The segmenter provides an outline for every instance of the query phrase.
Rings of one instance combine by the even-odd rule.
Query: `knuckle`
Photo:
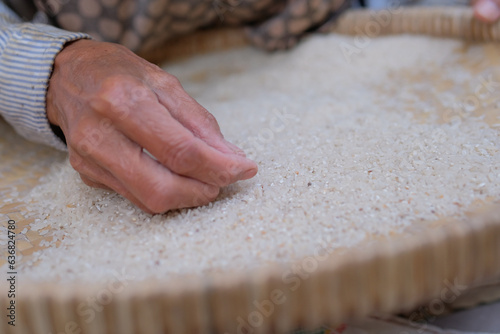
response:
[[[202,192],[208,204],[208,202],[210,202],[214,201],[218,196],[220,192],[220,188],[216,186],[208,185],[204,185],[203,188]]]
[[[190,130],[197,136],[203,138],[211,137],[215,135],[223,138],[217,119],[211,113],[201,106],[196,103],[193,110],[196,115],[196,122],[192,123]]]
[[[215,200],[218,196],[220,191],[220,187],[205,184],[195,192],[188,195],[179,188],[181,184],[158,184],[150,191],[150,195],[145,199],[143,203],[148,210],[156,214],[164,213],[170,210],[181,208],[203,206]]]
[[[156,186],[155,188],[151,190],[150,194],[143,202],[147,209],[156,214],[163,213],[171,209],[175,208],[172,203],[172,198],[170,192],[166,191],[160,186]]]
[[[120,100],[127,89],[130,83],[131,79],[127,76],[117,75],[104,79],[101,86],[97,93],[98,98],[104,101],[109,102],[112,106],[121,102]]]
[[[182,173],[189,172],[197,168],[196,163],[194,158],[196,154],[197,148],[194,138],[189,138],[181,141],[170,148],[165,152],[165,154],[167,161],[167,165],[177,172]]]
[[[83,169],[84,160],[78,155],[70,151],[69,156],[69,160],[70,164],[73,168],[75,170],[79,172],[80,171]]]
[[[216,120],[215,116],[205,109],[203,109],[203,113],[202,113],[204,125],[208,127],[219,129],[219,125],[217,120]]]
[[[211,171],[209,174],[209,178],[210,178],[212,184],[215,184],[221,186],[227,186],[232,183],[235,176],[235,175],[232,171],[228,170],[220,170],[216,172]]]
[[[189,205],[185,205],[188,206],[194,206],[194,207],[206,205],[215,200],[218,196],[220,191],[219,187],[206,184],[204,185],[203,185],[200,191],[194,196],[193,195],[192,203]]]
[[[175,76],[169,73],[166,73],[165,78],[172,86],[181,86],[181,83],[179,79]]]
[[[174,98],[174,100],[179,99],[184,99],[187,94],[184,89],[179,79],[173,75],[163,71],[159,72],[156,72],[152,77],[153,80],[150,82],[153,82],[152,86],[154,86],[158,92],[168,93],[168,97]]]
[[[209,112],[205,110],[204,114],[203,115],[203,120],[201,126],[200,132],[209,135],[210,133],[215,134],[220,137],[223,138],[222,132],[221,132],[219,124],[215,117]]]
[[[156,81],[158,82],[160,86],[173,88],[171,87],[181,87],[181,84],[179,79],[175,76],[169,73],[162,70],[160,71],[159,71],[156,77]]]
[[[133,77],[125,75],[114,75],[104,80],[100,88],[96,93],[93,103],[94,110],[98,113],[107,115],[114,114],[119,116],[128,112],[132,106],[143,100],[151,97],[152,92],[144,83]]]

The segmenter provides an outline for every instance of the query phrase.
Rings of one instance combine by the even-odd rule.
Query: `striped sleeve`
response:
[[[62,30],[46,25],[21,22],[19,18],[4,4],[0,1],[0,113],[6,121],[12,125],[19,134],[29,140],[49,145],[62,150],[66,150],[65,144],[52,131],[46,116],[46,94],[55,58],[62,49],[66,43],[80,39],[90,37],[81,33],[74,33]]]

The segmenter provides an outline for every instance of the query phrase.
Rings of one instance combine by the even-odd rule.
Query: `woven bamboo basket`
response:
[[[469,219],[465,222],[446,219],[429,224],[411,235],[402,236],[328,256],[313,254],[302,261],[304,267],[312,269],[292,287],[282,275],[291,267],[283,266],[244,273],[228,272],[201,277],[193,276],[164,281],[128,282],[104,286],[96,284],[25,284],[19,275],[16,299],[16,327],[7,325],[4,314],[0,323],[0,333],[32,334],[63,333],[113,333],[120,334],[145,333],[282,333],[298,328],[311,328],[338,324],[350,318],[379,313],[407,311],[423,302],[439,297],[444,288],[457,284],[471,286],[482,281],[500,276],[500,203],[494,199],[489,206],[468,215]],[[47,172],[51,162],[64,160],[64,154],[26,142],[16,135],[2,121],[1,126],[3,134],[0,140],[2,151],[0,190],[1,224],[6,228],[8,218],[16,221],[17,229],[21,230],[32,221],[23,215],[28,206],[17,199],[36,184],[39,177]],[[500,41],[500,24],[487,25],[474,20],[470,8],[402,8],[377,34],[415,33],[441,37],[462,38],[475,42]],[[166,48],[144,55],[151,60],[184,58],[196,53],[216,51],[246,45],[242,31],[237,29],[205,31],[170,42]],[[353,10],[347,12],[323,31],[352,34],[362,29],[380,13],[362,10]],[[102,309],[94,313],[91,321],[79,311],[79,305],[90,297],[101,297],[107,290],[114,293]],[[17,252],[25,257],[40,249],[41,235],[28,230],[25,240],[17,241]],[[0,306],[5,311],[9,303],[4,278],[1,283]],[[31,166],[33,161],[46,161],[46,168],[34,170]],[[0,265],[6,263],[4,253]]]

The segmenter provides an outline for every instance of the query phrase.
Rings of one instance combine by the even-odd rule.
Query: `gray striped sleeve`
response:
[[[12,125],[18,133],[29,140],[49,145],[62,150],[66,149],[65,145],[52,131],[46,116],[46,93],[55,58],[67,42],[89,37],[85,34],[69,32],[45,25],[20,22],[5,4],[0,2],[0,113],[8,123]]]

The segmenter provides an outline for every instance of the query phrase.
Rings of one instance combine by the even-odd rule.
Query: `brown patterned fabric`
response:
[[[179,0],[34,0],[38,9],[44,12],[59,26],[63,29],[88,33],[97,39],[122,44],[135,51],[143,51],[159,45],[169,38],[190,32],[199,28],[218,24],[241,25],[254,24],[248,31],[248,36],[254,44],[270,50],[281,49],[293,46],[305,32],[323,23],[348,0]]]
[[[37,9],[33,2],[29,0],[3,0],[3,2],[11,8],[22,18],[27,21],[28,21],[32,20],[34,16],[37,11]]]

